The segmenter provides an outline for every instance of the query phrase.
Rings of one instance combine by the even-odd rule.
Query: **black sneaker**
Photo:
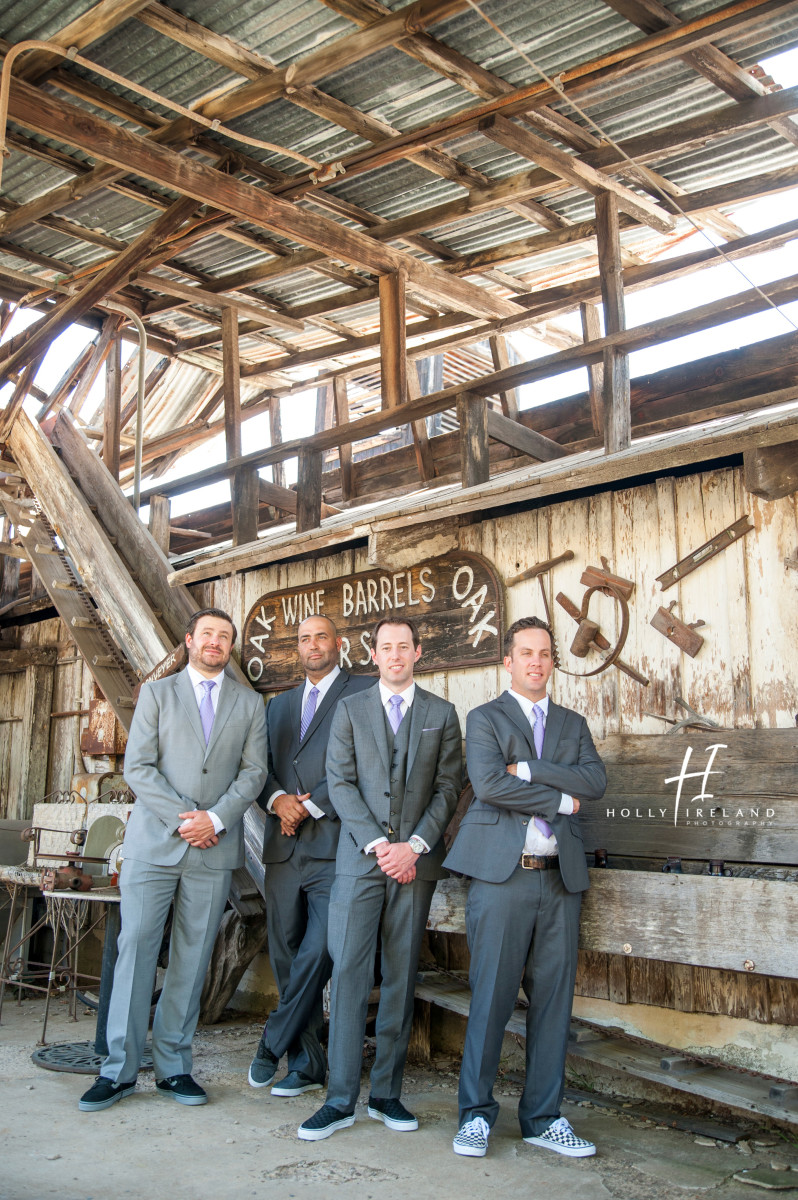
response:
[[[204,1105],[208,1100],[206,1092],[195,1082],[190,1074],[183,1074],[156,1081],[156,1088],[163,1094],[169,1094],[179,1103],[186,1105]]]
[[[322,1083],[314,1081],[297,1071],[292,1071],[283,1078],[279,1083],[272,1087],[271,1096],[290,1097],[297,1096],[309,1091],[321,1089]]]
[[[353,1125],[355,1120],[355,1112],[345,1113],[331,1105],[325,1104],[319,1111],[301,1125],[298,1130],[298,1137],[303,1140],[315,1141],[324,1139],[332,1135],[336,1131]]]
[[[262,1036],[257,1049],[256,1054],[250,1065],[248,1076],[248,1081],[251,1087],[256,1088],[265,1087],[272,1083],[278,1067],[279,1061],[266,1045]]]
[[[79,1111],[98,1111],[109,1107],[134,1092],[136,1085],[135,1078],[132,1082],[122,1083],[116,1082],[106,1077],[98,1076],[90,1089],[84,1093],[79,1102]]]
[[[381,1099],[370,1096],[367,1109],[369,1117],[381,1121],[389,1128],[396,1131],[413,1131],[418,1129],[418,1120],[403,1105],[399,1099],[395,1098]]]

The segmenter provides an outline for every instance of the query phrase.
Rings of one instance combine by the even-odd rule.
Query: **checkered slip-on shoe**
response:
[[[464,1156],[483,1157],[487,1153],[489,1130],[489,1125],[483,1117],[478,1116],[470,1121],[463,1124],[453,1141],[453,1149],[456,1154]]]
[[[594,1155],[596,1151],[595,1145],[591,1142],[576,1135],[567,1119],[560,1117],[549,1126],[541,1135],[524,1137],[526,1143],[550,1149],[565,1156],[576,1157],[585,1157]]]

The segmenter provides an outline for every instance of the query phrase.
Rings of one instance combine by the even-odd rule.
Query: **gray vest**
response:
[[[387,715],[387,710],[383,707],[386,735],[391,756],[390,775],[390,794],[389,839],[394,842],[399,840],[402,808],[404,799],[409,743],[410,717],[412,709],[407,710],[395,736]]]

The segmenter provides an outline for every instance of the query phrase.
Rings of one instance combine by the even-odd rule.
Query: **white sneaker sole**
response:
[[[80,1100],[78,1106],[80,1111],[88,1112],[105,1110],[125,1098],[133,1094],[136,1089],[135,1083],[127,1087],[123,1087],[114,1095],[106,1100],[95,1102]]]
[[[269,1079],[263,1082],[259,1082],[253,1079],[251,1068],[248,1073],[248,1082],[251,1087],[258,1089],[270,1086],[273,1082],[276,1074],[276,1069],[269,1078]]]
[[[418,1129],[418,1120],[414,1118],[410,1121],[398,1121],[390,1118],[380,1111],[369,1106],[367,1111],[370,1118],[383,1122],[389,1128],[395,1131],[402,1132],[414,1131]]]
[[[522,1138],[525,1143],[542,1147],[556,1152],[562,1155],[570,1157],[587,1157],[595,1155],[596,1151],[596,1147],[592,1144],[586,1147],[578,1147],[572,1148],[559,1145],[551,1141],[540,1137],[531,1136]]]
[[[314,1130],[305,1129],[301,1125],[297,1132],[297,1136],[302,1140],[312,1141],[323,1140],[339,1130],[353,1125],[355,1121],[355,1116],[354,1114],[332,1123],[322,1129]]]
[[[460,1145],[459,1146],[456,1141],[452,1143],[454,1153],[461,1156],[476,1157],[484,1157],[487,1151],[487,1147],[482,1148]]]

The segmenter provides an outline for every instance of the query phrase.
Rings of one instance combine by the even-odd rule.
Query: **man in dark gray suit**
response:
[[[333,966],[327,950],[328,909],[341,824],[330,800],[325,765],[331,721],[339,700],[375,685],[374,676],[350,676],[337,665],[342,641],[331,619],[312,615],[298,627],[298,655],[307,677],[298,687],[271,700],[267,710],[269,773],[259,803],[267,812],[263,854],[270,958],[279,990],[279,1005],[268,1019],[248,1076],[250,1085],[260,1089],[272,1083],[281,1056],[288,1053],[288,1075],[271,1088],[274,1096],[294,1096],[323,1087],[327,1062],[318,1037],[323,1023],[322,994]]]
[[[377,937],[381,934],[381,985],[376,1027],[377,1045],[367,1114],[397,1132],[417,1129],[418,1123],[399,1098],[413,1014],[415,977],[419,954],[436,880],[442,877],[443,833],[456,806],[461,783],[461,731],[453,705],[415,685],[412,671],[422,652],[417,632],[410,622],[399,615],[379,621],[372,635],[372,656],[380,671],[379,686],[340,701],[330,731],[327,766],[330,797],[342,823],[329,914],[329,947],[333,962],[329,1051],[330,1074],[326,1104],[298,1129],[303,1140],[320,1140],[353,1123],[360,1082],[368,997],[373,984]]]
[[[518,620],[506,632],[504,665],[510,676],[510,688],[495,700],[472,711],[467,718],[467,764],[475,796],[444,865],[471,878],[466,914],[472,994],[459,1087],[460,1129],[453,1142],[456,1154],[479,1157],[486,1154],[489,1131],[499,1111],[492,1094],[505,1030],[521,985],[529,1002],[526,1035],[526,1080],[518,1111],[523,1140],[574,1158],[595,1154],[595,1145],[576,1135],[560,1111],[576,966],[581,893],[588,887],[588,871],[576,817],[581,800],[601,799],[607,779],[583,716],[549,701],[546,688],[556,662],[550,627],[535,617]]]
[[[137,797],[125,833],[121,877],[121,931],[107,1026],[108,1054],[96,1083],[79,1101],[80,1110],[97,1112],[133,1093],[147,1030],[158,953],[170,904],[174,903],[169,965],[153,1022],[152,1050],[157,1089],[186,1106],[207,1103],[206,1093],[191,1077],[191,1043],[198,1018],[203,981],[230,887],[232,871],[244,862],[242,817],[261,790],[266,774],[266,721],[262,697],[224,672],[237,634],[231,618],[219,609],[206,609],[192,615],[185,636],[189,665],[179,673],[142,686],[125,753],[125,779]]]

